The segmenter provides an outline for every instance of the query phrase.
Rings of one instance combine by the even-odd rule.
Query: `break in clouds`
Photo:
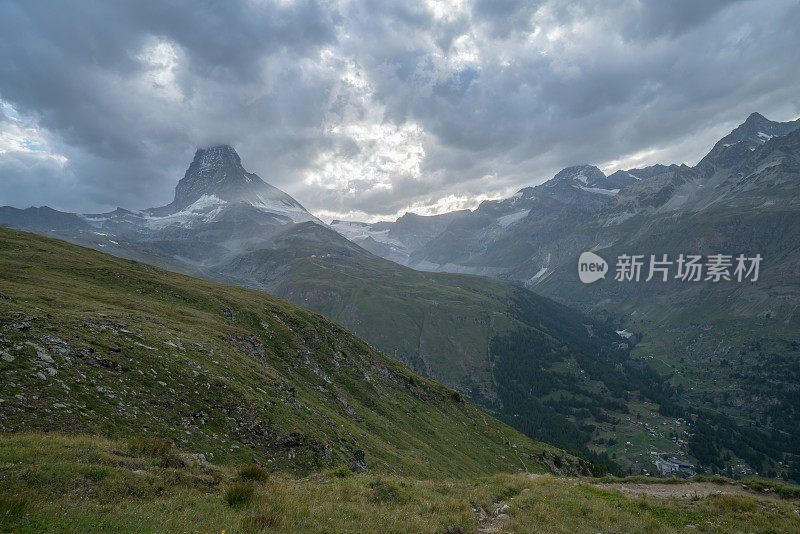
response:
[[[432,213],[467,207],[543,181],[565,166],[588,162],[608,171],[660,162],[695,163],[718,139],[756,110],[773,120],[791,120],[800,115],[799,4],[795,0],[691,1],[542,2],[429,0],[423,3],[281,1],[128,3],[0,1],[0,205],[45,205],[69,211],[98,212],[121,206],[139,208],[165,204],[198,146],[228,142],[240,153],[245,167],[288,192],[321,218],[373,219],[395,217],[403,212]]]

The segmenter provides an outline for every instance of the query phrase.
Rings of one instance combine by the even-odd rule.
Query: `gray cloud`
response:
[[[0,205],[46,204],[68,210],[99,211],[121,205],[138,208],[167,203],[196,146],[224,142],[235,145],[246,166],[324,216],[383,217],[411,208],[427,211],[464,205],[543,181],[564,166],[580,163],[606,164],[611,167],[696,160],[722,135],[756,109],[772,119],[789,120],[800,114],[800,69],[795,68],[800,8],[795,0],[723,2],[659,1],[571,2],[475,1],[462,6],[432,0],[429,5],[366,0],[273,2],[246,0],[238,2],[93,2],[61,3],[6,1],[0,7],[0,95]]]

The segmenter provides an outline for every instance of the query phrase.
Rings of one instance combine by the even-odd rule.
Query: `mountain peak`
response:
[[[235,179],[243,175],[249,174],[242,166],[240,157],[233,147],[225,144],[201,148],[197,149],[193,160],[186,172],[186,176],[215,176],[220,179]]]
[[[719,167],[728,168],[740,161],[750,153],[758,148],[771,138],[785,136],[800,127],[800,119],[787,122],[778,122],[769,120],[759,113],[755,112],[749,115],[746,120],[727,135],[718,141],[709,153],[698,163],[697,168],[706,175],[713,173],[715,168]]]
[[[747,119],[722,140],[728,143],[746,141],[757,146],[764,143],[768,138],[786,135],[798,128],[800,121],[778,122],[770,120],[757,112],[752,112]]]
[[[238,153],[229,145],[223,144],[198,149],[184,176],[178,183],[176,187],[174,204],[182,208],[195,202],[204,195],[215,196],[222,200],[231,201],[247,200],[253,193],[267,185],[263,180],[253,173],[248,173],[243,167]]]
[[[588,187],[595,187],[602,186],[606,178],[605,174],[598,168],[592,165],[578,165],[565,168],[558,172],[550,181],[554,185],[558,183],[568,183],[566,184]]]
[[[224,144],[201,148],[196,151],[193,162],[196,162],[203,168],[211,169],[228,164],[241,166],[241,160],[238,154],[232,146]]]
[[[762,122],[771,122],[758,112],[752,112],[748,117],[745,122],[745,123]]]
[[[593,165],[579,165],[565,168],[560,171],[550,180],[543,185],[547,187],[566,187],[575,188],[592,193],[610,196],[615,195],[622,188],[638,180],[633,174],[617,172],[610,176],[606,176],[599,168]]]
[[[298,222],[311,221],[322,224],[319,220],[309,213],[292,197],[262,180],[258,175],[248,172],[242,165],[239,155],[231,145],[221,144],[198,149],[184,176],[176,185],[174,200],[170,205],[150,210],[161,215],[187,210],[192,213],[207,213],[224,204],[246,204],[262,212],[273,213],[280,221]]]

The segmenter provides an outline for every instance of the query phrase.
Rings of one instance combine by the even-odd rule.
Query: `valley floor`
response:
[[[180,452],[157,440],[114,441],[96,437],[56,434],[25,433],[0,436],[0,532],[274,532],[705,532],[800,532],[800,489],[759,482],[736,483],[725,479],[680,480],[563,478],[531,474],[499,475],[475,479],[421,480],[371,474],[352,474],[346,468],[302,477],[268,472],[256,466],[221,466],[205,462],[200,456]]]

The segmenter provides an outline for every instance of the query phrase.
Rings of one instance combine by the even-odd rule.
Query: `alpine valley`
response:
[[[49,208],[0,208],[0,225],[56,238],[187,275],[268,292],[327,317],[418,372],[449,387],[524,435],[576,452],[564,461],[586,469],[653,473],[664,466],[692,465],[694,471],[739,476],[754,473],[800,481],[800,158],[800,121],[777,124],[755,113],[713,147],[696,166],[660,165],[606,174],[589,164],[566,168],[541,185],[524,188],[509,198],[484,202],[477,208],[427,217],[411,214],[385,222],[320,221],[290,196],[246,171],[232,146],[199,149],[167,206],[141,210],[122,209],[102,214],[63,213]],[[619,254],[760,254],[764,260],[757,282],[709,282],[619,283],[610,276],[592,285],[580,284],[576,269],[578,254],[591,250],[612,263]],[[188,299],[201,309],[230,309],[226,349],[259,351],[238,328],[262,328],[283,339],[286,321],[310,322],[331,333],[332,324],[271,299],[264,318],[241,306],[247,294],[231,292],[233,305],[208,301],[211,288],[195,295],[188,281],[159,271],[161,298]],[[360,354],[359,371],[385,376],[377,387],[387,391],[415,375],[349,337],[346,346],[330,345],[330,354]],[[22,250],[64,246],[11,233],[3,234],[5,246]],[[438,385],[414,378],[409,390],[451,403]],[[268,358],[276,390],[283,391],[284,363]],[[100,307],[87,323],[101,329],[128,329],[100,316]],[[196,347],[182,338],[181,357],[212,348],[210,339]],[[138,276],[145,267],[119,263],[106,269]],[[392,454],[391,444],[371,444],[379,463]],[[313,445],[301,462],[319,462],[325,446]],[[337,437],[333,454],[352,454],[354,446]],[[333,369],[308,360],[305,366],[331,377]],[[529,457],[546,464],[533,442],[525,441]],[[335,397],[345,383],[317,384]],[[255,440],[255,449],[266,458],[275,452]],[[463,422],[473,424],[476,415],[464,407]],[[19,325],[36,310],[21,307]],[[404,465],[412,472],[421,468],[410,456]],[[293,339],[299,355],[309,340]],[[492,419],[496,434],[507,431]],[[313,387],[302,395],[323,395]],[[50,343],[42,337],[30,347]],[[360,404],[368,401],[351,390]],[[442,471],[456,469],[445,461]]]

